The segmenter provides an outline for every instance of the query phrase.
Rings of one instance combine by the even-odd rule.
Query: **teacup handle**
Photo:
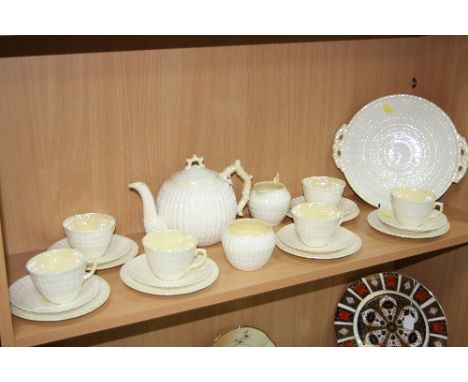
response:
[[[93,276],[96,270],[97,266],[97,261],[94,261],[91,268],[89,272],[85,273],[85,275],[83,277],[84,281],[88,280],[91,276]]]
[[[439,202],[435,202],[434,211],[436,211],[436,214],[431,218],[435,218],[439,216],[443,211],[443,203]]]
[[[197,261],[197,260],[194,260],[187,270],[188,271],[201,267],[206,261],[207,259],[207,251],[204,249],[199,248],[195,249],[195,259],[199,256],[202,256],[201,260]]]

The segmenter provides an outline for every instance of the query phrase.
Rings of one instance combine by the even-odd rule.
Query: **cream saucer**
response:
[[[115,260],[101,264],[97,266],[96,270],[101,270],[113,268],[124,264],[135,257],[138,254],[139,250],[137,243],[132,240],[131,246],[129,251],[127,253],[120,257]],[[91,266],[87,267],[91,269]]]
[[[435,230],[444,227],[448,222],[447,217],[443,213],[439,214],[438,212],[433,213],[434,217],[430,217],[428,221],[421,225],[416,227],[407,227],[403,225],[396,219],[395,215],[391,211],[387,210],[379,209],[377,213],[377,216],[381,222],[391,227],[399,230],[415,232],[427,232]]]
[[[449,231],[450,225],[448,222],[440,228],[431,231],[425,232],[416,232],[400,230],[389,226],[383,223],[378,217],[378,210],[373,210],[375,211],[370,212],[367,218],[369,225],[378,231],[392,236],[404,238],[417,239],[434,238],[442,235]]]
[[[128,257],[127,255],[131,252],[135,251],[135,245],[136,247],[136,253],[131,257],[134,257],[138,251],[138,245],[132,240],[124,236],[115,234],[112,237],[111,242],[108,249],[105,254],[101,257],[97,259],[97,270],[106,269],[117,266],[123,264],[122,259],[123,261],[124,256],[128,261]],[[66,238],[64,238],[57,242],[52,245],[49,249],[70,248],[70,246]]]
[[[41,313],[29,312],[13,305],[11,307],[12,314],[18,317],[35,321],[60,321],[75,318],[90,313],[98,308],[106,302],[110,295],[110,288],[107,282],[99,276],[94,275],[93,278],[97,279],[99,283],[99,291],[95,297],[88,302],[74,309],[62,312],[52,313]]]
[[[99,291],[99,280],[94,276],[84,282],[79,294],[75,300],[65,304],[55,304],[48,301],[38,292],[33,283],[31,277],[27,275],[13,283],[10,287],[10,300],[13,305],[25,311],[36,313],[57,313],[72,310],[92,300],[96,296]]]
[[[286,225],[278,231],[277,235],[283,243],[292,248],[306,252],[313,253],[324,253],[335,252],[343,249],[352,244],[353,241],[357,235],[350,231],[342,227],[338,227],[331,241],[326,246],[314,248],[306,246],[300,239],[297,234],[293,223]]]
[[[356,235],[351,244],[347,247],[339,251],[327,253],[312,253],[298,250],[294,248],[290,247],[281,241],[277,235],[276,240],[276,245],[282,250],[290,254],[300,257],[311,259],[318,259],[323,260],[332,259],[336,259],[344,257],[349,256],[357,252],[362,246],[362,242],[360,238]]]
[[[192,293],[205,288],[215,282],[219,274],[219,269],[215,262],[208,257],[205,264],[209,267],[209,272],[205,278],[200,281],[193,284],[181,287],[162,288],[150,286],[135,280],[130,274],[128,269],[130,263],[126,263],[120,270],[120,275],[121,279],[127,286],[140,292],[153,295],[168,296],[172,296]]]
[[[204,264],[200,267],[192,270],[187,273],[180,279],[168,281],[166,280],[162,280],[156,277],[149,267],[145,254],[138,256],[130,261],[127,266],[128,272],[132,278],[141,283],[151,286],[161,288],[176,288],[191,285],[201,281],[210,274],[211,268],[207,263]]]
[[[343,221],[344,222],[350,221],[358,216],[360,212],[359,208],[355,202],[351,200],[346,198],[342,198],[337,206],[344,214]],[[295,205],[306,202],[304,196],[301,196],[291,199],[289,208],[287,214],[288,217],[292,218],[291,210]]]

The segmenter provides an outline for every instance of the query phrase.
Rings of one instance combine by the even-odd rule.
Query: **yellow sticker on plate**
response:
[[[384,103],[383,108],[386,113],[392,114],[394,113],[394,109],[392,108],[390,104],[385,104]]]

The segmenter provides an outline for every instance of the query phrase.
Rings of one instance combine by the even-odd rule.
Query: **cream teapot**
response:
[[[230,221],[234,220],[237,214],[243,217],[243,210],[248,201],[251,185],[251,176],[246,173],[238,159],[220,173],[206,168],[204,164],[204,158],[195,156],[186,160],[187,164],[184,169],[172,175],[162,186],[155,202],[151,192],[145,183],[139,182],[129,184],[130,188],[134,189],[140,194],[143,204],[145,232],[148,233],[167,228],[180,230],[195,235],[199,240],[199,245],[206,246],[220,241],[224,229]],[[230,177],[235,171],[243,181],[242,197],[237,204]]]

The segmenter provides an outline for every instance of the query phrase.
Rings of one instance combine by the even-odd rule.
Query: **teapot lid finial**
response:
[[[204,162],[204,157],[198,157],[196,154],[191,158],[186,159],[187,164],[184,169],[172,175],[171,180],[180,185],[193,185],[213,183],[213,182],[217,181],[219,174],[212,170],[206,168]]]
[[[186,159],[186,162],[187,164],[185,168],[187,169],[191,167],[195,163],[193,162],[197,162],[200,167],[205,167],[204,162],[204,157],[199,157],[195,154],[190,158]]]

